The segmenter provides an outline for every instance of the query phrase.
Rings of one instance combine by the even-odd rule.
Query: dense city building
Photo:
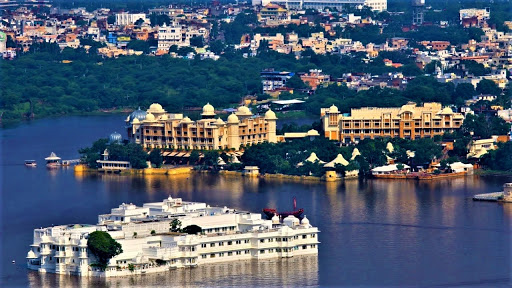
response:
[[[327,138],[345,143],[357,142],[363,139],[387,138],[393,138],[398,137],[407,139],[428,138],[432,138],[437,135],[442,135],[446,132],[453,132],[461,127],[464,119],[463,115],[459,113],[454,113],[451,108],[447,107],[443,108],[440,103],[426,103],[422,106],[418,106],[414,103],[409,103],[400,107],[386,108],[369,107],[357,109],[351,109],[351,114],[346,114],[340,113],[337,107],[333,105],[329,108],[321,108],[321,117],[324,130]]]
[[[254,2],[253,0],[253,4],[260,4],[265,6],[269,3],[271,3],[283,6],[289,9],[313,9],[322,10],[325,8],[337,8],[338,10],[342,10],[348,6],[346,5],[355,6],[366,6],[370,7],[373,11],[387,11],[387,0],[326,0],[307,0],[303,1],[297,0],[263,0],[260,2],[258,1]]]
[[[272,110],[268,110],[264,116],[254,116],[246,106],[240,106],[235,113],[229,115],[226,122],[219,118],[215,118],[216,114],[213,106],[207,103],[203,108],[201,120],[193,121],[182,114],[172,114],[165,111],[160,104],[153,103],[147,111],[135,110],[126,120],[129,140],[146,148],[192,149],[207,150],[239,149],[242,145],[246,146],[266,142],[277,143],[276,130],[276,115]]]

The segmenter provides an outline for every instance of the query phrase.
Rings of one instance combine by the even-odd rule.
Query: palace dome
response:
[[[151,113],[147,113],[145,121],[149,122],[154,121],[155,121],[155,116]]]
[[[148,112],[153,113],[165,113],[165,111],[160,104],[156,103],[152,103],[154,104],[151,104],[148,110]]]
[[[237,110],[236,114],[240,116],[251,116],[252,114],[249,108],[245,106],[240,106]]]
[[[215,111],[213,106],[211,104],[207,103],[207,104],[203,106],[203,111],[201,115],[204,116],[213,116],[215,115]]]
[[[112,143],[118,142],[118,143],[122,141],[122,135],[119,133],[115,132],[111,134],[110,134],[109,138],[109,142]]]
[[[239,122],[239,120],[236,114],[230,114],[227,119],[227,122],[231,124],[235,123],[238,124]]]
[[[192,123],[193,121],[187,116],[185,117],[181,120],[181,123]]]
[[[140,109],[140,106],[139,108],[131,113],[129,117],[129,121],[131,122],[135,119],[138,119],[140,121],[145,120],[147,113],[147,112]]]
[[[219,125],[223,125],[226,123],[220,118],[218,118],[215,123],[215,124]]]
[[[31,250],[27,253],[27,257],[25,257],[29,259],[33,259],[37,258],[36,254]]]
[[[265,117],[264,118],[268,120],[277,120],[277,118],[275,112],[274,112],[270,109],[265,113]]]
[[[337,107],[333,104],[329,109],[329,113],[338,113],[339,111]]]
[[[134,120],[130,123],[135,124],[139,124],[140,122],[138,118],[137,118],[133,119]]]

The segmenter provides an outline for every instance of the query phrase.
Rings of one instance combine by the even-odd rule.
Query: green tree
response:
[[[153,164],[158,168],[159,168],[162,166],[163,162],[163,158],[162,153],[160,149],[156,148],[151,151],[149,155],[149,161]]]
[[[197,37],[192,37],[190,40],[190,45],[193,46],[200,48],[202,48],[204,45],[204,41],[202,36],[195,36]]]
[[[199,160],[200,155],[198,151],[197,150],[193,150],[190,155],[189,158],[189,164],[192,165],[196,165]]]
[[[297,74],[296,74],[289,79],[288,79],[286,83],[286,87],[291,88],[295,90],[305,89],[308,87]]]
[[[122,253],[123,251],[120,243],[119,243],[112,238],[109,233],[102,231],[96,231],[89,234],[87,244],[89,251],[96,256],[101,267],[105,268],[108,264],[108,261],[113,257]]]
[[[483,79],[477,84],[476,91],[477,92],[480,94],[485,94],[498,95],[501,93],[501,89],[497,86],[495,82],[491,80]]]
[[[200,226],[196,225],[190,225],[183,228],[182,232],[189,234],[197,234],[202,232],[202,228]]]
[[[179,219],[175,218],[170,223],[170,231],[173,232],[179,232],[181,229],[182,223]]]

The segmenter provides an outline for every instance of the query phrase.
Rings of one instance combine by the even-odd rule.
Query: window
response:
[[[232,256],[232,252],[228,252],[228,256]]]
[[[306,239],[307,237],[307,235],[302,235],[302,239]]]
[[[249,254],[250,252],[250,250],[245,250],[245,254]]]
[[[316,234],[311,234],[311,238],[316,238]]]
[[[265,241],[265,239],[260,239],[260,243],[264,243]]]
[[[232,245],[232,241],[228,241],[228,245]]]
[[[249,243],[249,241],[250,240],[246,239],[245,238],[244,243],[248,244],[246,243]]]
[[[307,249],[307,245],[302,245],[302,249],[305,250],[303,249]]]
[[[211,247],[215,247],[215,243],[211,243],[210,246]]]
[[[201,244],[201,248],[206,248],[207,245],[205,244]]]
[[[236,255],[241,255],[241,251],[236,251]]]
[[[281,242],[281,238],[276,238],[276,242]]]
[[[220,254],[219,252],[219,257],[223,257],[224,255],[224,253],[222,251]]]
[[[207,255],[202,255],[202,259],[206,259],[207,257]]]
[[[264,254],[265,252],[265,250],[260,250],[260,254]]]
[[[236,240],[235,243],[237,244],[241,244],[241,240]]]
[[[224,242],[219,242],[219,246],[224,246]]]
[[[210,258],[215,258],[215,254],[213,252],[211,255],[210,253]]]

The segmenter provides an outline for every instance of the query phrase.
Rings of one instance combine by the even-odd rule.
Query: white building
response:
[[[270,3],[271,3],[283,6],[289,9],[313,9],[322,10],[327,7],[332,8],[334,7],[340,10],[344,9],[346,5],[351,5],[360,8],[367,6],[372,8],[372,10],[380,12],[387,10],[387,0],[263,0],[261,1],[253,1],[253,5],[260,5],[265,6]]]
[[[209,30],[203,27],[186,26],[178,23],[171,23],[169,27],[164,23],[158,30],[158,50],[168,51],[171,46],[175,45],[179,47],[190,46],[190,39],[194,37],[203,37],[203,39],[208,39],[209,35]]]
[[[131,25],[138,21],[141,18],[144,22],[149,23],[149,20],[144,13],[131,13],[123,12],[115,15],[116,19],[115,24],[120,26]]]
[[[110,214],[98,215],[98,225],[64,225],[34,229],[34,241],[27,255],[27,264],[29,269],[52,273],[107,277],[160,272],[173,268],[192,267],[207,263],[255,259],[281,258],[318,253],[318,228],[311,226],[306,216],[301,220],[290,215],[280,222],[279,217],[275,216],[270,220],[262,219],[261,214],[238,211],[225,207],[211,207],[205,203],[183,201],[179,198],[175,199],[170,197],[161,202],[147,203],[140,207],[133,204],[123,204],[111,210]],[[95,266],[96,258],[87,248],[87,236],[94,231],[104,231],[122,245],[123,253],[111,258],[104,272]],[[194,235],[190,234],[169,232],[172,219],[179,219],[184,227],[195,224],[202,228],[202,233]]]

